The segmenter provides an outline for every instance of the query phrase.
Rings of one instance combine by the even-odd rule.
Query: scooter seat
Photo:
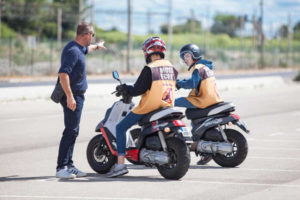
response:
[[[183,113],[170,107],[166,107],[168,108],[163,108],[153,111],[149,113],[140,120],[139,119],[138,125],[141,126],[142,126],[153,121],[159,120],[160,119],[164,119],[169,117],[172,118],[182,118],[183,114]]]
[[[190,108],[186,109],[186,117],[189,119],[197,119],[209,116],[211,116],[224,113],[229,113],[234,111],[235,110],[235,106],[233,103],[229,102],[224,102],[216,104],[215,104],[204,109],[198,109],[200,108],[192,109]]]

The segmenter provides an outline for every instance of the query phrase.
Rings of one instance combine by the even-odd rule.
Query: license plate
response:
[[[184,137],[192,137],[191,131],[190,131],[188,127],[180,127],[181,130]]]

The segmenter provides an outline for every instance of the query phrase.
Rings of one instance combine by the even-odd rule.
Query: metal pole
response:
[[[263,25],[263,0],[261,0],[260,3],[261,21],[260,19],[260,67],[263,68],[264,68],[265,63],[264,62],[264,40]]]
[[[91,14],[91,24],[94,25],[95,21],[94,23],[95,13],[95,0],[92,0]]]
[[[168,45],[170,58],[171,62],[173,58],[172,45],[172,35],[173,31],[172,22],[172,0],[169,0],[168,3],[169,8],[168,19]]]
[[[2,33],[1,35],[2,31],[2,1],[0,0],[0,41],[2,37]]]
[[[12,69],[11,71],[12,63],[12,37],[9,37],[9,75],[12,75]]]
[[[52,75],[53,69],[53,40],[51,40],[50,43],[50,72]]]
[[[62,33],[62,8],[58,8],[57,23],[57,48],[59,49],[61,47]]]
[[[195,32],[195,28],[196,30],[195,25],[196,27],[195,23],[195,19],[196,21],[194,11],[193,9],[190,10],[191,14],[191,22],[190,26],[192,35],[192,41],[194,44],[195,40],[195,36],[194,38]]]
[[[83,0],[79,0],[79,4],[78,17],[78,24],[82,22],[82,12],[83,4]]]
[[[291,26],[291,17],[289,13],[288,15],[288,42],[287,57],[287,64],[289,67],[292,63],[290,62],[292,61],[291,58],[291,41],[292,37]]]
[[[210,34],[210,26],[209,22],[210,12],[210,8],[208,7],[206,11],[206,15],[205,17],[207,28],[207,30],[205,34],[205,50],[206,54],[207,54],[209,50]]]
[[[34,59],[34,49],[32,46],[31,53],[31,73],[30,71],[31,75],[33,75],[33,71]]]
[[[132,4],[131,0],[126,1],[128,2],[128,25],[127,42],[128,42],[127,45],[127,50],[126,67],[126,72],[129,73],[130,71],[130,57],[132,46],[132,7],[131,2]]]
[[[147,15],[146,13],[147,17],[147,22],[148,34],[151,34],[151,14],[149,8],[147,11]]]

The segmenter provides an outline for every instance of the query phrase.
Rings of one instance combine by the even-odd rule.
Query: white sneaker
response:
[[[66,165],[64,168],[60,169],[56,172],[56,176],[57,178],[68,179],[73,179],[77,176],[71,172]]]
[[[128,173],[128,170],[125,164],[115,164],[110,171],[110,172],[107,173],[107,177],[110,178],[112,178],[124,175]]]
[[[70,166],[69,169],[69,171],[77,177],[83,177],[87,176],[87,173],[81,171],[74,166]]]

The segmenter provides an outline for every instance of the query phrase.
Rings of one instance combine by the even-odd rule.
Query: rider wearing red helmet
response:
[[[174,106],[174,94],[178,72],[168,60],[164,59],[166,51],[166,46],[164,41],[158,37],[149,37],[144,43],[143,48],[145,59],[147,65],[143,69],[137,80],[133,86],[124,84],[117,87],[117,91],[125,91],[131,96],[137,96],[142,95],[141,99],[138,105],[130,112],[127,115],[122,121],[120,121],[116,128],[116,134],[118,157],[117,163],[108,174],[108,177],[116,177],[128,173],[125,163],[126,131],[148,113],[161,108]]]

